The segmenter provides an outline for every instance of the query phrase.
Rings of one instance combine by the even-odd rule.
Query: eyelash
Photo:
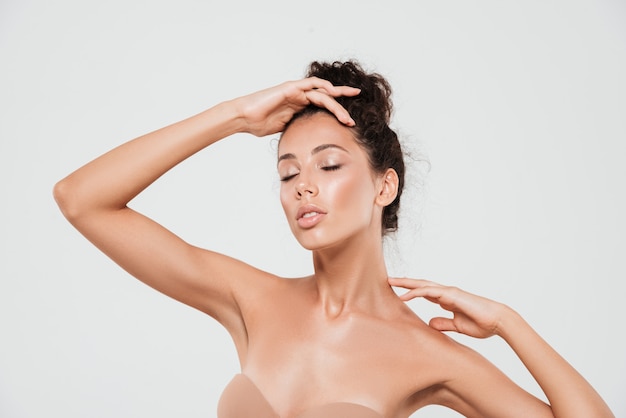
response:
[[[320,168],[324,171],[335,171],[340,169],[342,165],[331,165],[333,166],[327,166],[322,167]],[[286,182],[294,178],[298,173],[290,175],[280,178],[281,183],[282,182]]]

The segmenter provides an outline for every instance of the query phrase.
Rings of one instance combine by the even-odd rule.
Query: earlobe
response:
[[[399,181],[398,176],[395,170],[389,167],[380,179],[380,187],[378,195],[376,201],[381,206],[385,207],[391,204],[395,199],[397,195],[398,191],[398,187]]]

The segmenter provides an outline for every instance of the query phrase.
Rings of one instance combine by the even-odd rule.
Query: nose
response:
[[[313,196],[317,195],[318,190],[317,188],[312,182],[308,181],[303,181],[301,178],[301,181],[297,182],[295,187],[298,198],[300,198],[304,196],[304,195]]]

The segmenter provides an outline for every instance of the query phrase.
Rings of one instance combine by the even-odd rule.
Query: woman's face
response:
[[[292,232],[301,245],[310,250],[327,248],[354,237],[363,238],[371,234],[378,237],[382,236],[380,230],[382,207],[376,204],[381,177],[372,172],[365,150],[356,142],[350,129],[338,122],[335,117],[325,113],[318,113],[296,120],[283,134],[279,145],[278,170],[281,181],[280,199]]]

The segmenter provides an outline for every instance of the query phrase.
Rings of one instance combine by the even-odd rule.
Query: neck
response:
[[[382,239],[355,239],[350,243],[328,249],[318,250],[313,253],[313,259],[315,271],[314,276],[318,293],[319,303],[328,317],[337,317],[344,313],[356,312],[371,313],[380,313],[388,304],[388,298],[395,295],[389,286],[387,280],[388,276],[383,254]]]

